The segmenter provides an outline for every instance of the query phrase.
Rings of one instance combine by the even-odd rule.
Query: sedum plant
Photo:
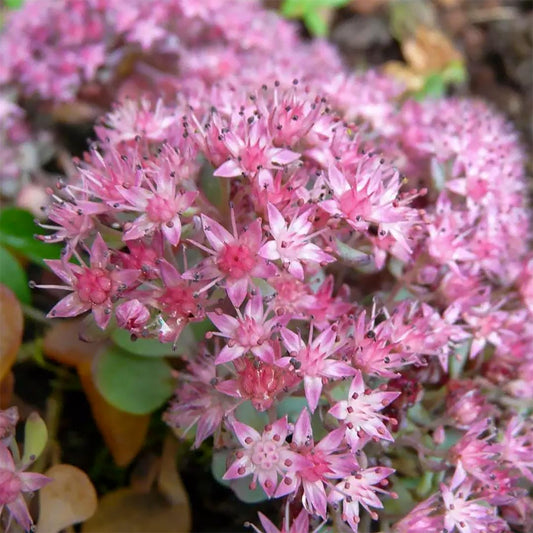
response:
[[[186,361],[163,419],[179,436],[212,448],[214,475],[245,501],[278,498],[283,518],[259,516],[256,531],[368,531],[370,519],[383,531],[501,532],[531,527],[533,470],[532,375],[533,260],[530,251],[523,154],[517,135],[503,117],[481,101],[447,98],[419,102],[399,99],[403,88],[379,73],[349,74],[334,50],[325,43],[302,43],[291,25],[252,2],[156,2],[145,12],[145,2],[94,2],[65,1],[39,3],[39,28],[57,38],[50,48],[23,58],[9,57],[2,70],[5,82],[42,103],[87,98],[88,90],[103,109],[115,102],[95,126],[96,140],[68,178],[57,182],[43,240],[63,244],[63,257],[46,261],[61,283],[44,287],[67,291],[49,313],[50,317],[90,316],[96,327],[115,339],[118,330],[140,341],[154,340],[174,348]],[[23,14],[36,3],[28,1],[21,11],[11,14],[3,39],[30,39],[42,34]],[[64,6],[76,7],[94,22],[94,35],[80,32],[74,45],[60,29],[77,13]],[[74,46],[69,75],[56,54]],[[118,76],[127,59],[130,71]]]

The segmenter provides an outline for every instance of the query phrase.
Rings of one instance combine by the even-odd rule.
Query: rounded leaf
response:
[[[165,360],[158,358],[151,358],[134,355],[116,346],[111,346],[100,354],[95,360],[93,371],[96,386],[104,398],[112,405],[118,409],[134,414],[147,414],[155,410],[165,403],[172,394],[174,389],[174,381],[171,374],[171,369]]]
[[[95,489],[87,475],[79,468],[66,464],[59,464],[51,467],[45,474],[53,481],[41,489],[39,494],[40,504],[40,514],[37,526],[37,533],[56,533],[74,524],[85,521],[95,513],[97,506],[97,495]]]
[[[31,299],[31,295],[26,274],[23,268],[14,256],[7,250],[4,247],[0,246],[0,282],[10,288],[21,302],[26,303],[30,303]]]

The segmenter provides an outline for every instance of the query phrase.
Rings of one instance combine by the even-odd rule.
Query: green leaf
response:
[[[29,415],[25,425],[24,452],[22,459],[22,464],[26,465],[35,461],[43,451],[46,445],[48,438],[48,432],[44,421],[35,411]]]
[[[8,207],[0,211],[0,244],[17,251],[19,253],[33,262],[40,265],[44,265],[43,259],[47,258],[52,259],[60,258],[61,246],[57,244],[47,244],[35,238],[35,234],[43,234],[42,230],[35,223],[32,214],[27,211],[13,207]]]
[[[21,7],[24,1],[25,0],[4,0],[5,4],[8,9],[17,9]]]
[[[316,37],[324,37],[328,34],[329,30],[329,26],[326,19],[322,13],[318,10],[314,10],[306,13],[303,18],[305,24],[307,28],[312,35]]]
[[[434,73],[427,76],[425,80],[424,85],[414,96],[416,100],[423,100],[429,98],[439,98],[444,96],[446,92],[446,82],[443,75],[440,73]]]
[[[118,409],[134,414],[147,414],[154,411],[166,402],[172,394],[174,389],[174,381],[171,374],[171,368],[164,359],[153,357],[143,357],[132,354],[116,346],[111,346],[97,357],[93,371],[97,388],[109,403]]]
[[[0,283],[11,289],[21,303],[29,304],[31,300],[31,295],[26,274],[24,270],[15,257],[11,253],[1,246],[0,247]]]

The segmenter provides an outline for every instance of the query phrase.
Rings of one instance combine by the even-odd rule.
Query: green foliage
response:
[[[164,359],[157,357],[146,357],[135,355],[116,346],[112,346],[99,355],[95,363],[94,374],[96,386],[105,399],[116,408],[132,414],[149,414],[164,404],[172,395],[174,388],[174,381],[171,374],[171,368]]]
[[[43,259],[58,259],[60,256],[61,246],[57,244],[47,244],[35,238],[35,234],[43,234],[42,230],[35,224],[33,216],[27,211],[14,207],[8,207],[0,210],[0,244],[17,252],[31,261],[39,265],[44,266]]]
[[[447,88],[451,84],[461,84],[465,82],[467,78],[467,74],[463,62],[459,61],[453,61],[441,72],[435,72],[428,75],[425,80],[423,87],[413,95],[416,100],[423,100],[429,98],[440,98],[445,96]]]
[[[29,464],[35,461],[43,451],[46,445],[48,438],[48,433],[44,420],[35,412],[29,415],[25,425],[24,452],[22,459],[22,464]]]
[[[9,9],[17,9],[21,7],[24,1],[25,0],[4,0],[4,2],[5,6]]]
[[[31,299],[31,294],[28,286],[28,282],[26,273],[15,257],[7,250],[0,245],[0,283],[11,289],[21,303],[29,304]]]
[[[327,9],[335,8],[339,8],[349,4],[350,0],[284,0],[281,7],[281,13],[288,18],[299,18],[303,20],[307,28],[312,35],[319,37],[323,37],[327,35],[329,31],[329,27],[326,13]]]

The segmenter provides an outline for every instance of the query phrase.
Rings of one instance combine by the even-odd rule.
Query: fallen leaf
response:
[[[414,36],[405,40],[401,46],[403,55],[411,69],[418,74],[425,75],[435,72],[439,72],[443,70],[450,64],[455,61],[462,61],[462,55],[454,46],[447,36],[438,30],[419,25]]]
[[[92,361],[95,354],[104,346],[104,342],[86,342],[79,339],[82,324],[82,320],[77,319],[75,320],[57,320],[53,326],[49,329],[45,335],[43,345],[43,351],[47,357],[57,362],[71,366],[77,366],[88,361]]]
[[[137,415],[128,413],[118,409],[107,402],[94,384],[90,362],[85,362],[78,365],[78,372],[82,386],[89,402],[94,419],[111,453],[116,464],[122,467],[128,465],[137,454],[143,445],[149,425],[150,415]]]
[[[6,409],[12,405],[12,400],[14,389],[14,376],[13,372],[10,372],[0,380],[0,409]]]
[[[95,489],[87,475],[79,468],[66,464],[61,464],[53,466],[45,472],[46,476],[52,478],[52,482],[41,489],[39,493],[40,513],[37,529],[37,533],[57,533],[67,527],[86,520],[95,513],[97,506],[97,497]]]
[[[348,6],[351,10],[364,15],[368,15],[376,11],[384,5],[390,1],[388,0],[351,0]]]
[[[11,290],[0,284],[0,382],[7,375],[15,360],[22,341],[23,325],[23,316],[20,304]]]
[[[82,533],[115,533],[119,532],[138,533],[156,532],[161,533],[188,533],[191,527],[189,506],[183,505],[170,505],[165,497],[155,492],[147,493],[140,493],[131,488],[123,488],[107,494],[100,500],[97,513],[82,526]]]
[[[158,486],[159,492],[165,496],[172,505],[181,505],[189,512],[189,502],[187,493],[177,469],[176,461],[179,444],[178,440],[169,432],[164,440],[161,461],[160,472],[158,478]]]

